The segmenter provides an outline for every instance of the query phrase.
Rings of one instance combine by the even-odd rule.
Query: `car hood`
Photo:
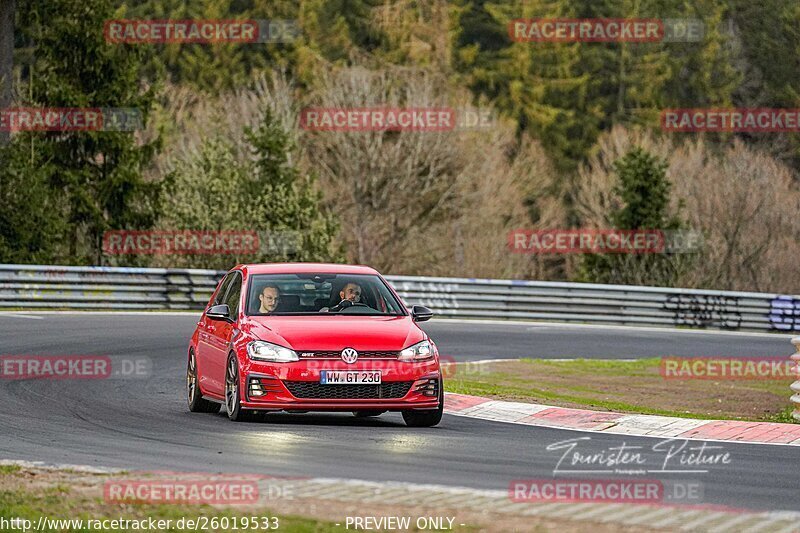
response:
[[[288,316],[248,317],[247,323],[242,325],[243,332],[248,333],[259,339],[303,351],[340,350],[348,346],[360,351],[369,350],[399,351],[426,338],[425,334],[412,320],[410,316],[398,317],[372,317],[339,315],[322,317],[310,316]]]

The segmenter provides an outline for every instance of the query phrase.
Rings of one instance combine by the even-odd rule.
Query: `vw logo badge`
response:
[[[341,357],[343,361],[349,364],[352,364],[356,362],[358,358],[358,353],[355,349],[351,348],[345,348],[341,353]]]

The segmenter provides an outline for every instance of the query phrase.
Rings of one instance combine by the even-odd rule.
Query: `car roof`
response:
[[[370,274],[375,275],[379,273],[376,270],[370,267],[362,265],[352,265],[325,263],[296,262],[294,263],[273,263],[251,264],[243,264],[236,267],[237,269],[241,269],[250,274],[270,274],[293,273],[320,273],[343,274]]]

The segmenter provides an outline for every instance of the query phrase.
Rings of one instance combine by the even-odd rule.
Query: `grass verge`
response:
[[[722,419],[792,423],[789,385],[793,379],[767,380],[743,380],[729,381],[664,379],[660,373],[660,357],[631,361],[578,359],[566,361],[556,361],[540,359],[522,359],[518,361],[481,364],[459,363],[445,380],[446,392],[488,397],[495,399],[547,404],[555,406],[703,419]]]
[[[347,517],[409,517],[410,527],[401,531],[443,531],[439,526],[418,526],[417,517],[453,517],[452,528],[445,526],[444,530],[465,533],[517,531],[579,533],[589,528],[596,533],[625,533],[651,530],[629,525],[576,521],[568,518],[522,515],[485,506],[486,500],[478,496],[477,502],[460,501],[458,508],[439,505],[435,496],[431,496],[432,503],[404,502],[405,494],[397,504],[388,500],[378,504],[360,500],[359,494],[364,497],[363,487],[356,490],[356,494],[342,497],[338,487],[331,486],[328,493],[294,497],[287,495],[274,499],[261,495],[257,504],[243,506],[117,503],[106,501],[103,496],[105,483],[146,479],[170,484],[186,478],[184,474],[166,472],[98,474],[70,470],[26,466],[0,470],[0,525],[0,531],[22,531],[20,520],[30,521],[30,530],[38,533],[57,532],[135,531],[141,533],[198,531],[209,532],[232,531],[238,532],[275,531],[274,527],[266,528],[260,517],[277,517],[278,531],[313,533],[354,530],[387,531],[374,523],[371,527],[347,526]],[[170,525],[117,527],[108,522],[100,527],[89,524],[90,519],[93,523],[114,520],[134,520],[171,521]],[[178,526],[180,519],[196,519],[207,517],[209,522],[200,527]],[[233,518],[249,518],[252,524],[243,528],[241,521],[234,527]],[[253,518],[258,518],[259,527],[252,527]],[[397,526],[390,526],[389,531],[398,531]]]
[[[333,523],[299,516],[277,515],[266,509],[240,511],[216,508],[208,505],[130,505],[108,504],[100,498],[83,494],[68,482],[54,482],[27,488],[14,485],[10,482],[11,472],[0,472],[0,518],[9,521],[9,530],[0,526],[0,531],[22,531],[24,521],[29,521],[33,528],[38,528],[40,516],[48,519],[36,533],[107,531],[111,532],[134,531],[160,531],[169,532],[196,531],[194,527],[187,527],[186,519],[198,521],[205,517],[209,527],[199,531],[263,531],[268,524],[269,529],[292,532],[317,533],[340,531]],[[248,520],[247,524],[258,523],[258,528],[245,528],[243,519]],[[150,518],[154,522],[155,530],[144,526]],[[129,522],[112,522],[121,518]],[[257,522],[251,522],[251,517],[258,517]]]

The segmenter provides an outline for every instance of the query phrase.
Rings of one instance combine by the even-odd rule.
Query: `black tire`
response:
[[[353,415],[358,418],[376,417],[381,415],[387,411],[384,410],[361,410],[357,411],[353,411]]]
[[[233,421],[247,421],[253,419],[253,412],[246,410],[241,407],[241,401],[240,384],[238,362],[234,354],[230,354],[226,365],[225,382],[225,405],[228,418]]]
[[[433,427],[440,423],[443,415],[444,402],[443,383],[440,377],[439,384],[439,406],[437,409],[415,410],[406,410],[402,411],[402,415],[405,422],[409,427]]]
[[[220,404],[204,399],[198,385],[197,374],[197,366],[194,352],[190,350],[187,366],[187,401],[190,412],[205,413],[218,413],[221,407]]]

